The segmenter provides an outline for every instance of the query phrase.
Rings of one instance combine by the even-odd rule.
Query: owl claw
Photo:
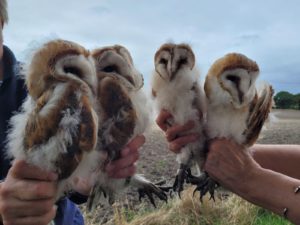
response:
[[[153,206],[156,208],[156,205],[153,196],[153,194],[157,196],[159,199],[164,201],[167,203],[168,198],[165,192],[167,192],[172,188],[170,187],[161,187],[151,183],[144,185],[143,187],[138,189],[139,197],[139,201],[146,196],[147,196]]]
[[[115,202],[115,198],[113,193],[108,191],[108,192],[100,186],[96,185],[92,188],[92,189],[88,199],[87,202],[87,209],[89,212],[94,210],[100,203],[100,198],[101,200],[102,196],[106,199],[108,199],[108,203],[111,205]]]
[[[181,199],[181,192],[182,192],[184,188],[183,187],[185,182],[189,183],[188,182],[188,176],[190,172],[190,169],[186,166],[188,165],[181,164],[175,179],[175,181],[173,185],[173,191],[178,193],[178,195]]]
[[[193,196],[198,190],[200,193],[200,201],[203,202],[203,198],[209,191],[210,196],[210,200],[213,199],[211,200],[215,201],[215,196],[214,198],[215,189],[220,185],[215,181],[205,172],[199,177],[193,177],[192,181],[191,183],[195,185],[196,185],[196,187],[193,193]]]

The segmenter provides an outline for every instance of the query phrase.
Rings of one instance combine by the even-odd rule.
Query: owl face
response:
[[[96,73],[94,63],[88,50],[77,44],[69,41],[61,40],[54,40],[43,45],[34,55],[28,69],[28,75],[26,81],[30,95],[36,100],[43,92],[59,82],[66,82],[69,80],[77,80],[77,81],[87,85],[94,91],[96,87]]]
[[[256,63],[242,54],[232,53],[226,55],[215,62],[210,69],[207,76],[205,84],[205,91],[211,103],[229,105],[227,104],[232,104],[236,108],[241,108],[250,103],[254,97],[256,93],[255,85],[255,81],[259,73],[259,69]]]
[[[98,79],[101,79],[107,76],[113,77],[119,80],[124,86],[130,90],[139,90],[143,85],[143,78],[140,72],[135,69],[132,58],[128,50],[122,46],[117,45],[113,46],[106,47],[92,51],[92,55],[95,61]]]
[[[181,71],[188,70],[192,70],[195,64],[195,56],[192,50],[189,45],[183,44],[176,45],[176,44],[167,43],[167,44],[162,45],[156,53],[154,58],[155,64],[155,69],[158,74],[165,80],[170,81],[174,80],[179,72]]]

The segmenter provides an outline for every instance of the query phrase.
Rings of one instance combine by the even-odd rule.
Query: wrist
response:
[[[235,186],[231,188],[233,192],[247,199],[248,200],[253,201],[256,197],[255,191],[253,191],[258,189],[258,185],[260,181],[266,172],[264,168],[260,167],[259,165],[255,163],[255,165],[251,166],[247,172],[243,174],[242,175],[240,181],[237,181]]]

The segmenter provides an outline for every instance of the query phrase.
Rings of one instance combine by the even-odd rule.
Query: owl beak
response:
[[[168,70],[169,74],[170,81],[174,80],[175,76],[176,77],[177,70],[175,67],[175,69],[171,67],[170,66],[169,72]]]
[[[244,96],[243,92],[239,89],[238,90],[238,96],[240,104],[242,104],[244,100]]]
[[[176,76],[176,72],[172,72],[170,77],[170,81],[174,80]]]
[[[131,83],[134,87],[135,85],[133,78],[130,76],[128,75],[124,77],[130,82],[128,83]]]

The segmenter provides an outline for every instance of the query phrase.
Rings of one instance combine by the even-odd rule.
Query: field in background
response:
[[[92,214],[88,214],[84,212],[87,225],[102,224],[111,225],[113,224],[120,225],[218,225],[286,225],[291,224],[275,215],[270,213],[247,202],[234,195],[230,195],[227,199],[219,200],[215,203],[205,200],[204,204],[200,204],[198,197],[192,197],[190,188],[185,194],[183,200],[175,198],[169,200],[168,204],[157,202],[157,210],[145,199],[140,203],[138,200],[136,190],[130,189],[127,195],[122,196],[118,202],[113,207],[107,206],[100,206],[97,211]],[[162,179],[166,180],[168,184],[172,184],[177,168],[177,164],[175,161],[175,156],[169,152],[162,132],[158,129],[154,128],[151,133],[147,136],[147,140],[140,152],[141,156],[138,166],[138,172],[143,174],[148,178],[154,181],[158,181]],[[272,122],[264,131],[258,143],[269,144],[300,144],[300,111],[292,110],[274,110],[275,119]],[[84,204],[81,209],[85,211]]]

